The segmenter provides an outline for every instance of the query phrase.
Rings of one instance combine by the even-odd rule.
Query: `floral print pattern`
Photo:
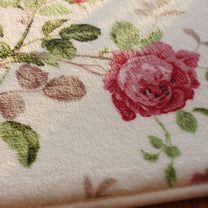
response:
[[[15,121],[20,115],[24,113],[27,106],[24,93],[36,93],[58,102],[81,102],[88,92],[87,88],[82,80],[77,76],[64,74],[52,77],[49,72],[44,71],[43,66],[54,67],[59,67],[61,62],[74,67],[79,70],[83,70],[91,75],[101,78],[100,87],[104,87],[105,93],[111,96],[113,108],[121,114],[121,122],[129,121],[136,122],[136,116],[152,118],[164,135],[160,136],[151,134],[147,135],[152,151],[141,150],[138,156],[151,163],[156,163],[162,157],[166,157],[167,163],[164,168],[164,181],[169,186],[173,186],[177,183],[178,173],[175,162],[183,153],[179,145],[175,144],[174,137],[160,117],[160,115],[175,114],[177,126],[186,133],[195,134],[198,129],[198,118],[194,115],[201,114],[208,117],[208,109],[203,106],[195,106],[192,112],[185,110],[187,103],[193,101],[201,83],[197,75],[198,68],[206,70],[205,77],[208,81],[208,69],[199,65],[200,53],[198,49],[202,46],[208,47],[208,43],[201,38],[199,34],[190,28],[181,28],[183,32],[197,43],[197,47],[194,51],[183,50],[175,51],[174,47],[163,41],[163,32],[154,24],[151,31],[144,35],[140,34],[139,28],[131,22],[115,20],[109,29],[110,33],[109,38],[117,49],[103,48],[96,54],[82,54],[76,43],[82,44],[96,41],[103,35],[100,26],[88,24],[84,22],[77,24],[72,22],[64,15],[70,15],[70,7],[96,3],[96,1],[80,0],[60,0],[58,4],[48,5],[46,1],[29,1],[29,5],[26,1],[14,1],[8,2],[0,0],[0,6],[6,8],[13,7],[17,10],[27,12],[27,17],[19,21],[26,27],[17,43],[12,47],[2,39],[0,43],[0,68],[6,72],[0,79],[0,84],[4,83],[11,65],[17,65],[15,75],[19,88],[0,92],[0,114],[5,121],[0,124],[0,136],[10,148],[16,151],[20,164],[26,167],[31,167],[36,160],[40,146],[41,135],[29,125]],[[171,1],[161,1],[154,4],[144,1],[143,9],[137,8],[134,14],[145,16],[152,16],[157,18],[183,15],[183,11],[174,10],[158,13],[154,10],[159,7],[161,9]],[[94,190],[92,182],[89,177],[85,177],[84,182],[85,197],[89,199],[105,196],[105,191],[118,180],[111,178],[107,178]],[[42,36],[27,41],[37,15],[47,17],[40,31]],[[197,172],[192,176],[191,183],[207,182],[207,169],[204,173]],[[37,49],[33,51],[22,50],[33,44],[38,42],[41,50]],[[5,36],[4,27],[0,24],[0,38]],[[97,60],[90,65],[86,59]],[[76,58],[82,59],[79,63]],[[101,63],[105,62],[105,68]]]
[[[87,2],[87,0],[73,0],[70,2],[74,3],[79,4]]]
[[[6,8],[14,7],[16,9],[28,13],[27,17],[20,21],[26,28],[13,48],[6,42],[0,40],[0,69],[5,70],[1,80],[2,85],[8,75],[8,72],[11,65],[20,64],[15,74],[18,83],[21,88],[16,90],[11,90],[0,92],[0,114],[7,121],[0,123],[0,137],[8,144],[10,148],[16,150],[20,164],[26,167],[30,167],[35,162],[39,149],[39,134],[33,128],[28,125],[14,121],[18,116],[24,112],[27,107],[24,95],[26,93],[38,93],[53,100],[65,102],[80,101],[87,93],[85,85],[78,76],[63,75],[49,79],[49,73],[44,71],[41,67],[46,65],[58,67],[60,62],[64,62],[85,70],[90,71],[89,66],[84,64],[78,64],[71,61],[77,54],[77,48],[73,45],[73,41],[85,42],[94,41],[102,34],[98,27],[88,24],[71,24],[67,27],[62,27],[70,20],[63,18],[58,18],[54,19],[54,17],[71,14],[70,9],[63,2],[68,2],[69,6],[73,3],[78,5],[82,3],[94,4],[97,1],[65,1],[61,0],[52,4],[48,4],[47,0],[35,1],[34,0],[8,1],[0,0],[0,6]],[[31,41],[26,42],[37,16],[53,17],[42,24],[42,38],[36,38]],[[39,42],[42,49],[41,51],[24,52],[21,50],[26,48],[35,42]],[[4,38],[4,29],[0,22],[0,38]],[[59,36],[55,38],[53,34],[55,30],[59,30]]]
[[[104,178],[106,179],[102,180],[100,184],[95,188],[93,182],[90,178],[86,176],[84,179],[84,185],[83,183],[84,188],[85,196],[88,200],[89,199],[97,198],[106,197],[110,195],[106,193],[111,186],[115,185],[117,181],[116,179],[112,178]]]
[[[192,184],[196,184],[207,183],[208,181],[208,169],[206,169],[204,173],[197,172],[193,174],[191,181]]]
[[[113,103],[121,114],[123,119],[127,121],[135,118],[137,113],[143,116],[152,116],[175,111],[184,107],[187,100],[189,99],[193,99],[194,91],[199,85],[195,71],[199,58],[198,54],[182,50],[175,53],[169,45],[159,42],[152,45],[141,51],[119,52],[114,53],[113,60],[111,64],[111,70],[106,75],[104,80],[105,88],[111,92]]]

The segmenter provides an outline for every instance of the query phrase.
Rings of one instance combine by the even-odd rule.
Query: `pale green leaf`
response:
[[[0,42],[0,58],[5,58],[9,56],[12,52],[10,46],[3,42]]]
[[[0,6],[2,7],[6,7],[4,8],[9,7],[17,7],[18,5],[18,1],[20,0],[0,0]]]
[[[46,6],[41,9],[40,8],[39,14],[41,15],[50,16],[65,15],[69,14],[71,11],[66,7],[61,4],[53,4]]]
[[[140,39],[139,32],[136,26],[129,22],[120,21],[122,22],[118,22],[114,23],[110,34],[111,38],[113,41],[120,49],[125,50],[130,50],[139,48],[140,44]]]
[[[157,42],[161,40],[163,36],[163,34],[160,30],[156,30],[158,31],[155,31],[151,33],[146,37],[141,39],[140,43],[141,47],[141,48],[148,47],[146,46],[153,44],[151,43]]]
[[[46,0],[19,0],[18,4],[18,8],[19,7],[25,10],[33,10],[41,6],[41,4]]]
[[[33,10],[39,7],[45,0],[0,0],[0,6],[3,7],[15,7],[20,8],[24,10]]]
[[[42,31],[45,36],[47,36],[62,25],[68,20],[65,19],[61,19],[57,20],[50,20],[45,23],[42,28]]]
[[[8,68],[7,67],[5,71],[0,77],[0,85],[3,83],[9,74],[10,69]]]

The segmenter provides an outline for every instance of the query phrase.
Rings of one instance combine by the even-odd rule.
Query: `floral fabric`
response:
[[[124,0],[38,0],[0,0],[0,160],[1,176],[0,207],[36,207],[65,205],[71,207],[124,207],[128,205],[139,206],[172,200],[207,195],[208,191],[208,157],[207,153],[208,143],[207,137],[208,101],[207,87],[208,83],[208,50],[207,1],[152,0],[148,1]]]

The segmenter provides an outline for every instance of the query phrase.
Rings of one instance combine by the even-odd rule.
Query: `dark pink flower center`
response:
[[[158,105],[158,103],[163,102],[170,99],[170,94],[171,88],[169,87],[173,70],[171,65],[155,56],[148,56],[144,57],[140,57],[132,59],[123,65],[118,76],[118,83],[120,87],[125,93],[125,94],[135,102],[144,104],[150,106]]]

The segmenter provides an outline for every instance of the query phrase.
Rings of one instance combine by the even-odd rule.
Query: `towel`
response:
[[[0,0],[0,150],[0,208],[53,207],[94,208],[116,208],[141,206],[204,196],[208,195],[208,126],[208,24],[208,0],[45,0]]]

